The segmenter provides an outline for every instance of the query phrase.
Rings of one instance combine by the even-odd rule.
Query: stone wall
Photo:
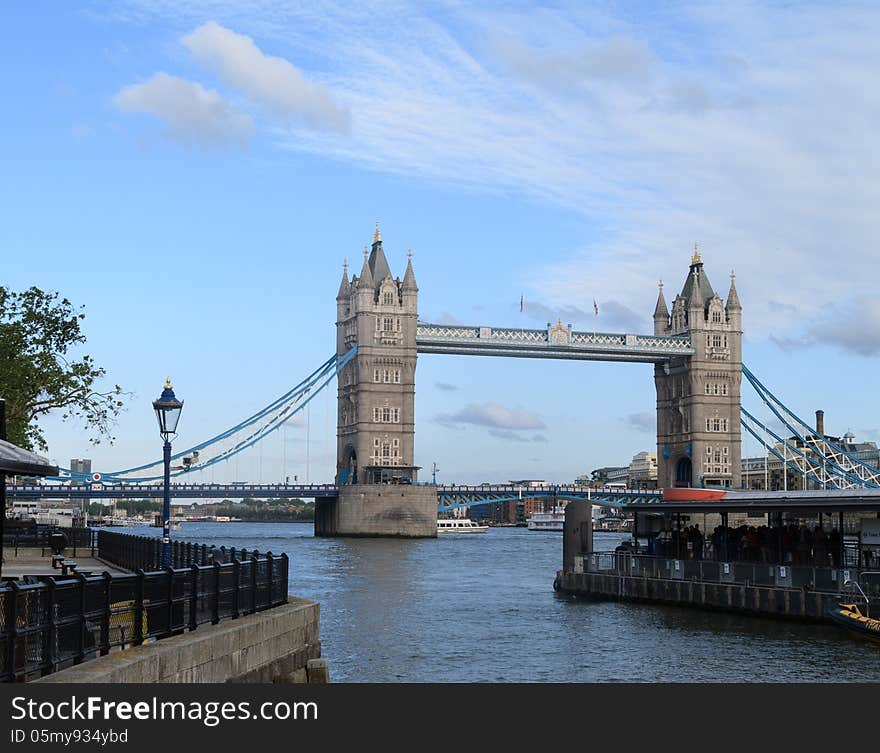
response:
[[[77,682],[98,683],[159,683],[288,682],[327,681],[326,662],[320,659],[319,604],[292,597],[287,605],[207,626],[147,644],[111,653],[44,677],[36,682],[65,683]]]
[[[315,521],[315,536],[436,537],[437,497],[434,487],[389,484],[375,485],[358,484],[340,487],[339,497],[335,500],[317,500]]]

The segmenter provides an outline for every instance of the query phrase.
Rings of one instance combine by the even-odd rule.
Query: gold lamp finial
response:
[[[379,222],[377,219],[375,224],[376,226],[374,234],[373,242],[380,242],[381,240],[381,235],[379,227]]]
[[[702,263],[701,253],[699,252],[698,243],[694,242],[694,252],[692,256],[692,265]]]
[[[172,384],[170,375],[166,377],[165,389],[172,389]]]

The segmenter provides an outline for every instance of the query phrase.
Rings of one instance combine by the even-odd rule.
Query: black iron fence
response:
[[[25,526],[10,525],[10,521],[7,519],[3,537],[4,546],[36,547],[49,548],[50,544],[50,537],[54,534],[60,533],[64,535],[66,542],[66,546],[85,549],[90,549],[93,545],[95,533],[92,529],[80,527],[63,527],[45,524],[33,524]]]
[[[162,567],[161,546],[161,539],[157,537],[138,536],[103,530],[97,532],[97,552],[100,559],[128,570],[155,570]],[[171,566],[177,568],[188,567],[192,565],[209,565],[218,562],[222,564],[232,562],[237,559],[242,561],[267,556],[255,550],[249,550],[242,548],[207,545],[177,540],[171,540]]]
[[[31,584],[8,580],[0,584],[0,682],[24,682],[108,653],[111,649],[131,646],[194,629],[201,625],[269,609],[286,603],[288,591],[288,555],[249,555],[246,559],[237,554],[231,561],[152,571],[63,578],[46,576]]]
[[[796,588],[841,594],[847,581],[859,582],[869,598],[880,598],[880,573],[864,571],[849,567],[821,567],[794,565],[786,565],[669,558],[615,551],[611,552],[596,552],[582,556],[582,567],[585,572],[608,573],[630,576],[678,580]]]

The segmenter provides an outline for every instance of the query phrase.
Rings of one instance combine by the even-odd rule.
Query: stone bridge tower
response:
[[[659,336],[689,336],[696,353],[691,356],[671,359],[668,363],[656,365],[658,485],[662,487],[680,486],[729,487],[738,488],[741,484],[740,388],[742,376],[742,310],[732,273],[726,304],[714,291],[704,270],[701,255],[695,245],[688,276],[681,291],[673,300],[671,313],[667,308],[661,283],[654,315],[654,333]]]
[[[418,291],[410,253],[403,279],[393,277],[384,252],[378,222],[370,251],[365,249],[361,274],[349,280],[346,268],[337,295],[337,354],[341,357],[357,344],[357,355],[338,373],[337,458],[336,482],[340,489],[338,500],[319,504],[316,516],[316,535],[436,536],[436,494],[432,488],[416,486],[418,468],[414,464],[414,389],[417,358],[416,340]]]
[[[341,358],[354,344],[358,346],[357,356],[340,372],[338,383],[338,412],[337,485],[384,483],[416,480],[416,469],[413,464],[414,424],[414,384],[416,364],[417,288],[410,255],[403,280],[393,278],[383,248],[378,225],[369,256],[365,248],[361,274],[349,281],[345,272],[337,296],[337,353]]]

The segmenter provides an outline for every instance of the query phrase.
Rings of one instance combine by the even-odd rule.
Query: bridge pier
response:
[[[339,487],[339,497],[316,501],[315,536],[328,537],[342,536],[365,537],[437,537],[437,495],[434,487],[402,484],[355,484]]]

